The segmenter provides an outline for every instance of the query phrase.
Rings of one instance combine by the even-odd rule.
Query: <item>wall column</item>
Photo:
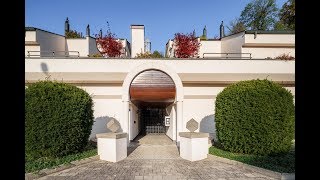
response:
[[[179,141],[180,143],[180,138],[178,134],[183,131],[183,101],[179,100],[181,101],[177,101],[176,105],[177,103],[177,133],[176,131],[177,142],[178,146],[180,144]]]
[[[122,123],[123,127],[121,128],[123,128],[123,132],[127,132],[128,134],[127,139],[128,141],[127,140],[128,145],[130,141],[129,140],[130,132],[129,128],[130,130],[129,121],[129,101],[123,101],[123,118]]]

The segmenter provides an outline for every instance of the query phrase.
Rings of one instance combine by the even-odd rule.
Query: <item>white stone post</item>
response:
[[[190,161],[194,161],[201,160],[207,158],[208,152],[208,141],[209,133],[193,132],[198,129],[199,125],[199,123],[193,119],[190,119],[186,124],[186,128],[191,132],[179,132],[180,142],[180,157],[181,157]]]
[[[98,155],[99,155],[101,160],[103,160],[111,162],[117,162],[126,158],[127,156],[127,133],[101,133],[103,134],[98,134],[96,135],[97,139]]]

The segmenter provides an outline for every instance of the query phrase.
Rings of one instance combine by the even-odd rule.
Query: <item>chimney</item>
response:
[[[145,35],[145,29],[144,25],[132,25],[130,26],[131,32],[131,57],[133,58],[137,56],[137,54],[146,52],[145,51],[145,46],[144,48],[145,42],[144,43]]]
[[[89,23],[86,28],[86,36],[89,37],[90,37],[90,32]]]
[[[69,32],[70,28],[68,17],[67,16],[65,23],[65,32]]]
[[[225,36],[224,31],[223,21],[222,20],[220,27],[220,39],[224,37]]]
[[[206,25],[203,30],[203,35],[202,35],[205,39],[207,36],[207,34]]]
[[[99,37],[102,38],[102,29],[100,29],[99,33]]]

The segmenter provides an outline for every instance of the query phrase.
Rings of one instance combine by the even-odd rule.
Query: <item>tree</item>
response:
[[[198,53],[200,45],[199,41],[198,40],[195,36],[195,32],[187,34],[180,33],[176,33],[174,39],[175,53],[175,57],[180,58],[187,58],[194,57],[199,54]]]
[[[65,37],[68,38],[83,38],[80,32],[78,32],[75,30],[71,30],[69,31],[65,31]]]
[[[96,41],[98,49],[104,57],[120,57],[123,46],[121,42],[117,40],[115,34],[114,34],[109,31],[107,33],[103,38],[101,34],[100,35],[96,35]]]
[[[229,26],[227,26],[227,27],[229,31],[229,35],[232,34],[233,34],[244,31],[245,29],[246,31],[246,28],[243,23],[238,20],[240,19],[236,19],[232,21],[231,21]]]
[[[279,20],[280,18],[279,24],[283,24],[284,28],[284,29],[289,30],[295,30],[295,0],[288,0],[282,7],[279,13]]]
[[[278,10],[275,3],[275,0],[253,0],[248,4],[246,5],[245,9],[241,12],[240,19],[239,19],[241,23],[243,23],[246,28],[246,29],[253,30],[268,30],[272,28],[273,28],[276,21],[277,13]]]
[[[163,56],[160,52],[156,51],[155,50],[152,54],[148,52],[142,53],[138,53],[136,57],[137,58],[163,58]]]
[[[163,58],[163,55],[158,51],[154,51],[152,55],[153,58]]]

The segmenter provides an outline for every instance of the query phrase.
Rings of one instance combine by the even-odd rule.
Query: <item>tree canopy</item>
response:
[[[277,23],[278,27],[276,25],[275,29],[293,30],[295,30],[295,0],[288,0],[282,7],[279,13],[279,22]]]
[[[245,8],[241,13],[239,20],[248,30],[269,30],[273,28],[276,21],[278,9],[276,6],[275,0],[252,0],[251,2],[247,4]]]

